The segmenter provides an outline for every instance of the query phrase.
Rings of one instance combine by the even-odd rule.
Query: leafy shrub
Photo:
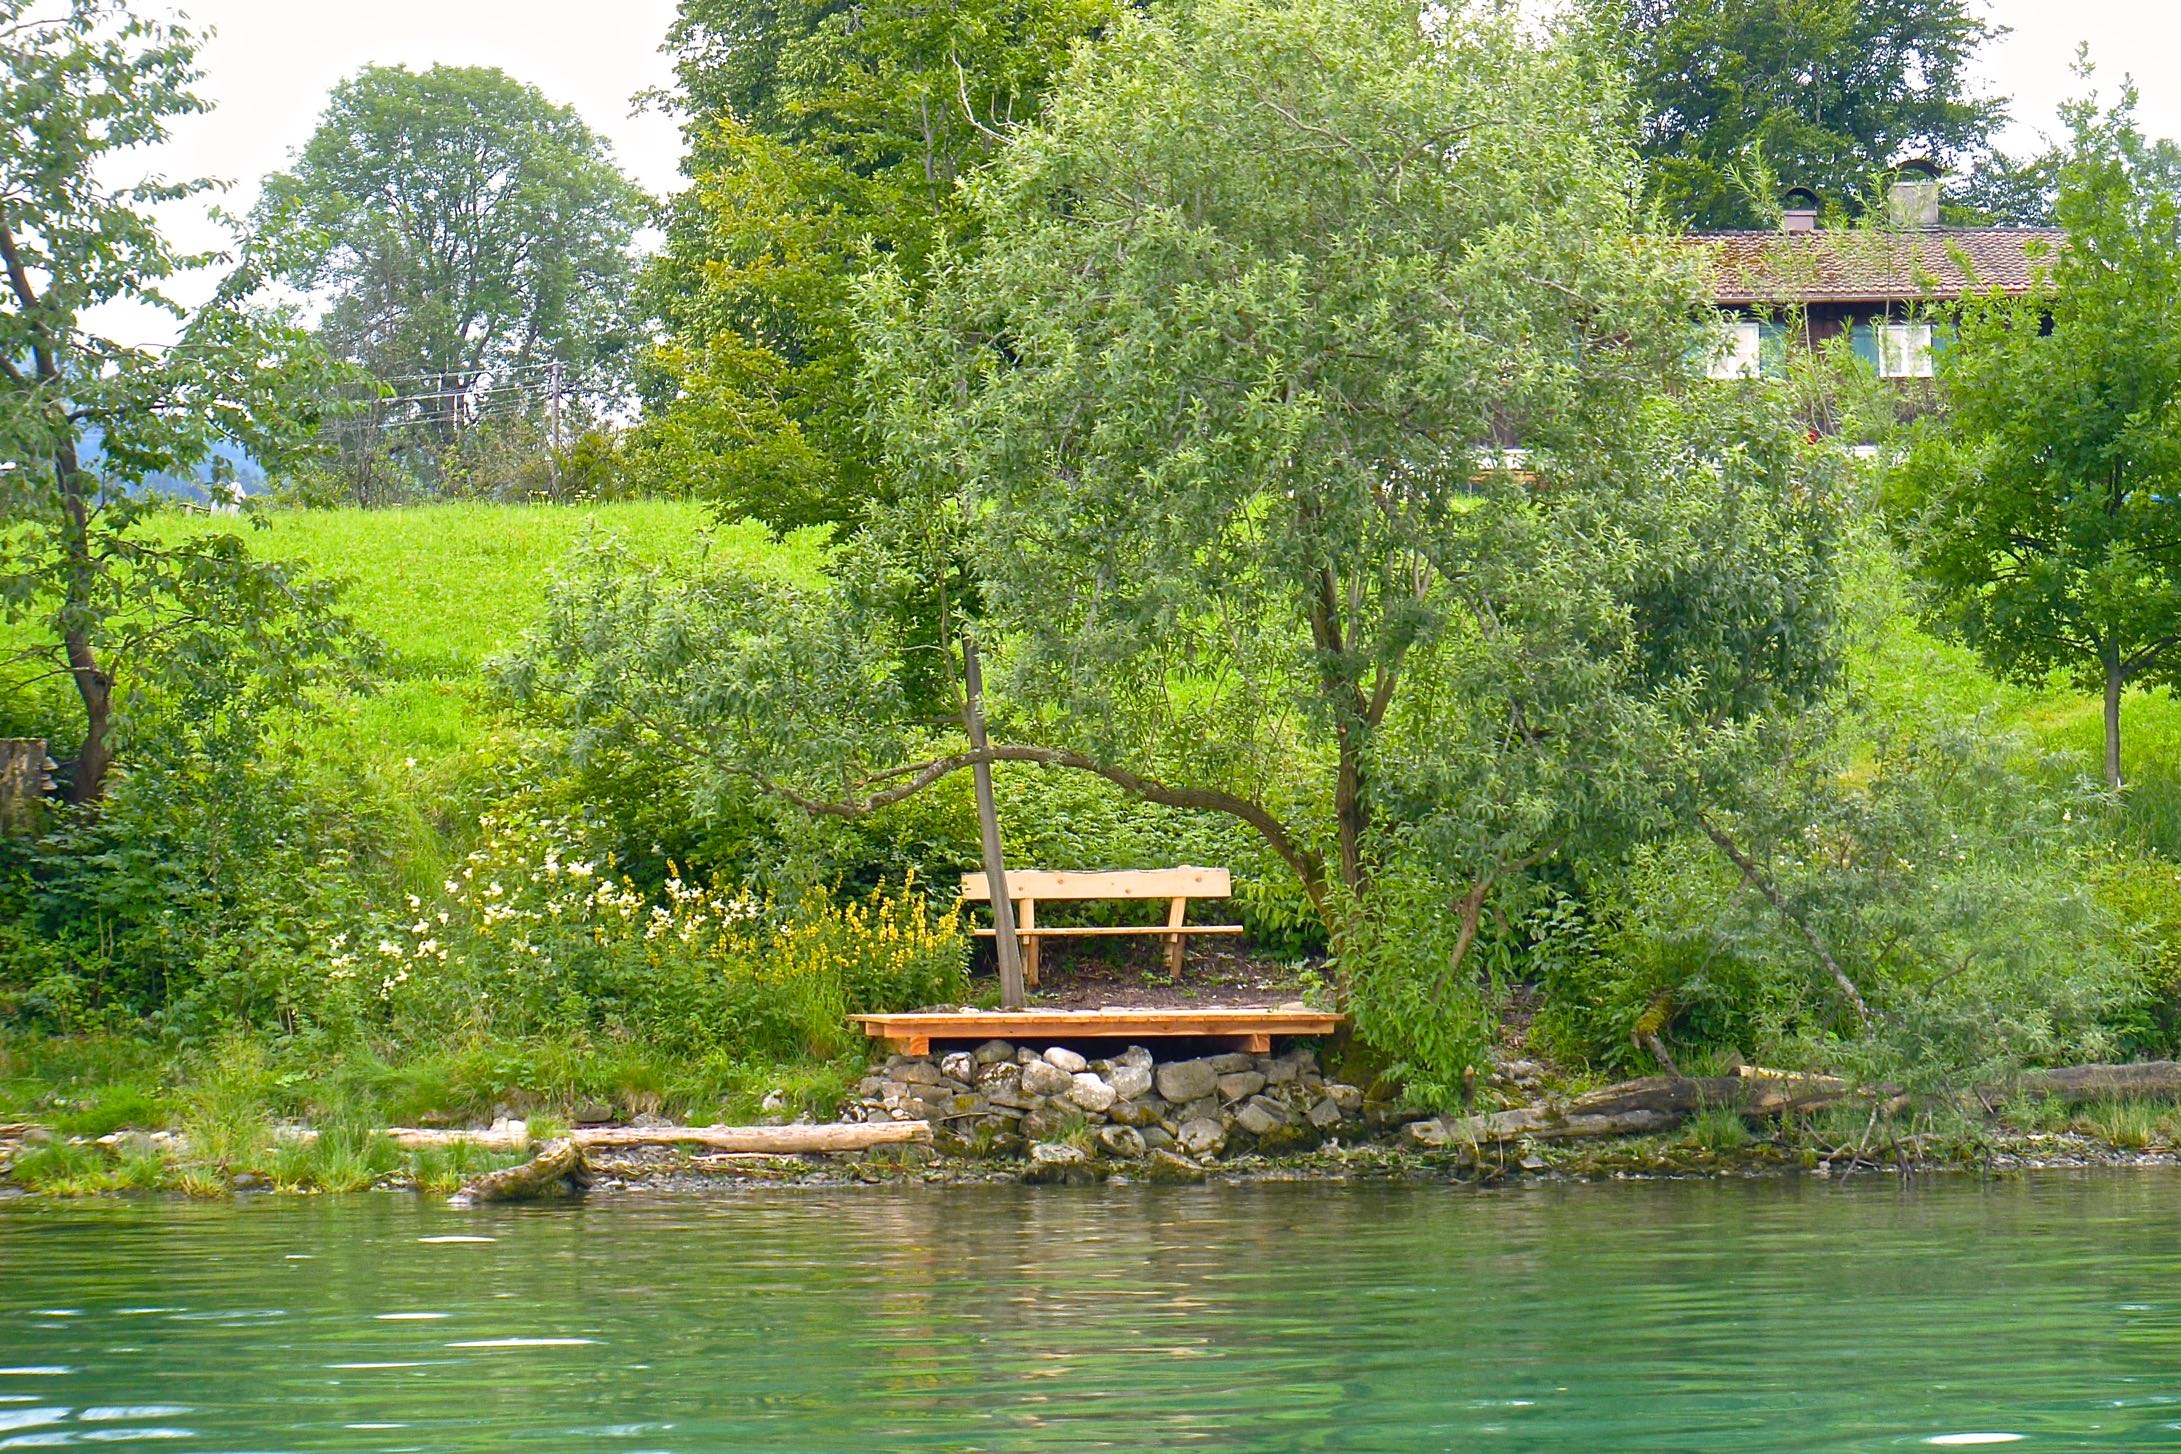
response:
[[[1348,919],[1335,943],[1339,964],[1346,970],[1355,1031],[1359,1038],[1388,1059],[1388,1072],[1405,1083],[1410,1100],[1422,1105],[1453,1106],[1465,1096],[1465,1073],[1482,1060],[1496,1035],[1501,995],[1498,967],[1505,962],[1501,944],[1464,956],[1460,972],[1453,971],[1455,937],[1461,930],[1448,885],[1424,868],[1398,860],[1380,867],[1368,898]]]
[[[911,883],[844,898],[819,889],[786,906],[725,885],[688,883],[674,869],[658,895],[647,894],[596,850],[572,819],[543,817],[520,801],[503,804],[481,822],[481,841],[431,903],[412,895],[403,920],[335,936],[327,943],[323,974],[329,996],[352,995],[408,1043],[446,1035],[611,1034],[684,1055],[716,1050],[779,1058],[837,1055],[851,1043],[845,1015],[961,998],[966,944],[954,911],[938,909]]]
[[[1727,1048],[1779,1064],[1823,1064],[1913,1085],[1997,1077],[2015,1066],[2107,1057],[2145,1033],[2147,981],[2154,967],[2143,938],[2086,883],[2103,854],[2092,829],[2102,810],[2093,790],[2054,786],[2041,764],[2020,765],[2021,744],[1974,726],[1878,733],[1854,759],[1820,759],[1750,799],[1727,827],[1779,898],[1778,905],[1696,833],[1648,847],[1588,877],[1586,934],[1542,956],[1546,1004],[1536,1028],[1550,1049],[1620,1069],[1641,1061],[1644,1030],[1675,1046]],[[1874,1012],[1862,1026],[1810,943],[1822,942]]]

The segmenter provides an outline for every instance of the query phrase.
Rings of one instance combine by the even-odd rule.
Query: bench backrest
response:
[[[1008,894],[1015,899],[1042,900],[1162,899],[1226,897],[1231,896],[1231,872],[1226,868],[1182,867],[1161,870],[1100,872],[1012,870],[1005,875]],[[962,893],[966,900],[987,901],[992,897],[986,873],[963,874]]]

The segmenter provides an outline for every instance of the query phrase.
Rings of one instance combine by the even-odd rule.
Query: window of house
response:
[[[1717,346],[1708,358],[1707,373],[1712,379],[1749,379],[1759,377],[1762,371],[1763,330],[1759,321],[1752,319],[1731,319],[1726,322]]]
[[[1886,378],[1928,378],[1933,376],[1933,329],[1931,324],[1922,322],[1889,322],[1879,325],[1876,331],[1879,348],[1879,373]]]

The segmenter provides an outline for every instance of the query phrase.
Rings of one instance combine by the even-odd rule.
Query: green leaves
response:
[[[364,407],[376,427],[422,426],[438,442],[486,372],[525,400],[544,392],[547,368],[558,364],[573,396],[607,397],[625,382],[635,344],[628,316],[632,235],[647,211],[645,199],[614,164],[607,144],[570,109],[494,68],[368,66],[335,87],[316,129],[290,171],[269,177],[251,221],[261,269],[324,303],[316,333],[330,352],[386,382],[387,402],[373,396]],[[367,452],[388,453],[396,446],[374,428]]]
[[[1765,225],[1778,187],[1808,186],[1851,212],[1860,211],[1879,174],[1909,157],[1927,157],[1947,167],[1981,154],[2004,115],[2004,101],[1974,91],[1969,70],[1978,47],[1995,33],[1967,0],[1589,0],[1589,12],[1607,51],[1626,67],[1655,197],[1673,221],[1702,228]]]
[[[158,545],[140,527],[155,502],[144,487],[156,473],[227,479],[224,447],[239,447],[274,471],[306,453],[329,368],[305,336],[281,319],[241,307],[225,291],[187,320],[173,347],[154,349],[118,342],[83,326],[85,312],[120,299],[164,304],[160,286],[179,271],[208,261],[175,255],[161,236],[149,207],[204,190],[205,183],[123,182],[134,149],[164,138],[170,118],[199,111],[192,32],[133,17],[119,4],[77,0],[62,17],[32,21],[27,0],[0,0],[0,119],[0,459],[0,617],[26,643],[0,666],[9,689],[52,678],[72,683],[84,711],[68,789],[78,801],[94,800],[156,686],[173,713],[160,728],[187,738],[247,721],[250,708],[300,690],[301,675],[332,652],[343,631],[326,598],[218,536]]]
[[[939,7],[885,0],[848,9],[799,1],[758,7],[718,0],[686,0],[669,42],[679,53],[694,182],[669,211],[668,248],[645,278],[646,304],[672,334],[645,369],[646,420],[633,436],[629,466],[651,491],[714,498],[727,518],[757,517],[779,529],[850,520],[891,484],[868,429],[852,298],[876,257],[919,279],[942,249],[972,243],[975,224],[961,202],[959,182],[1030,118],[1073,44],[1096,33],[1116,12],[1112,0],[971,0]]]
[[[2126,686],[2181,681],[2181,516],[2181,223],[2160,153],[2139,135],[2126,98],[2111,112],[2087,102],[2069,108],[2073,139],[2060,173],[2059,218],[2070,237],[2031,292],[2012,298],[1993,293],[1962,306],[1957,343],[1937,364],[1949,412],[1927,427],[1890,485],[1891,514],[1913,549],[1939,615],[2003,677],[2033,682],[2061,669],[2086,690],[2108,692],[2107,782],[2119,786],[2119,693]]]

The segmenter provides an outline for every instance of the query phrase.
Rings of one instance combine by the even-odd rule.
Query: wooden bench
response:
[[[1321,1037],[1337,1033],[1347,1022],[1344,1015],[1297,1008],[1207,1007],[1191,1009],[1110,1008],[1092,1011],[1053,1010],[928,1012],[851,1015],[870,1038],[884,1040],[897,1053],[913,1056],[929,1055],[935,1042],[972,1044],[998,1038],[1029,1046],[1143,1043],[1163,1039],[1208,1040],[1251,1053],[1269,1053],[1275,1036]]]
[[[1194,935],[1231,935],[1246,932],[1241,925],[1192,925],[1184,922],[1189,899],[1226,897],[1231,895],[1231,873],[1225,868],[1180,867],[1166,870],[1098,872],[1022,870],[1006,873],[1006,890],[1015,907],[1017,934],[1022,946],[1025,982],[1032,987],[1039,983],[1040,944],[1043,939],[1153,934],[1167,938],[1167,960],[1171,978],[1179,979],[1186,937]],[[1169,900],[1167,923],[1157,926],[1037,927],[1037,902],[1079,902],[1119,899]],[[991,889],[985,873],[964,874],[961,891],[966,901],[991,902]],[[974,929],[979,937],[993,937],[993,928]]]

